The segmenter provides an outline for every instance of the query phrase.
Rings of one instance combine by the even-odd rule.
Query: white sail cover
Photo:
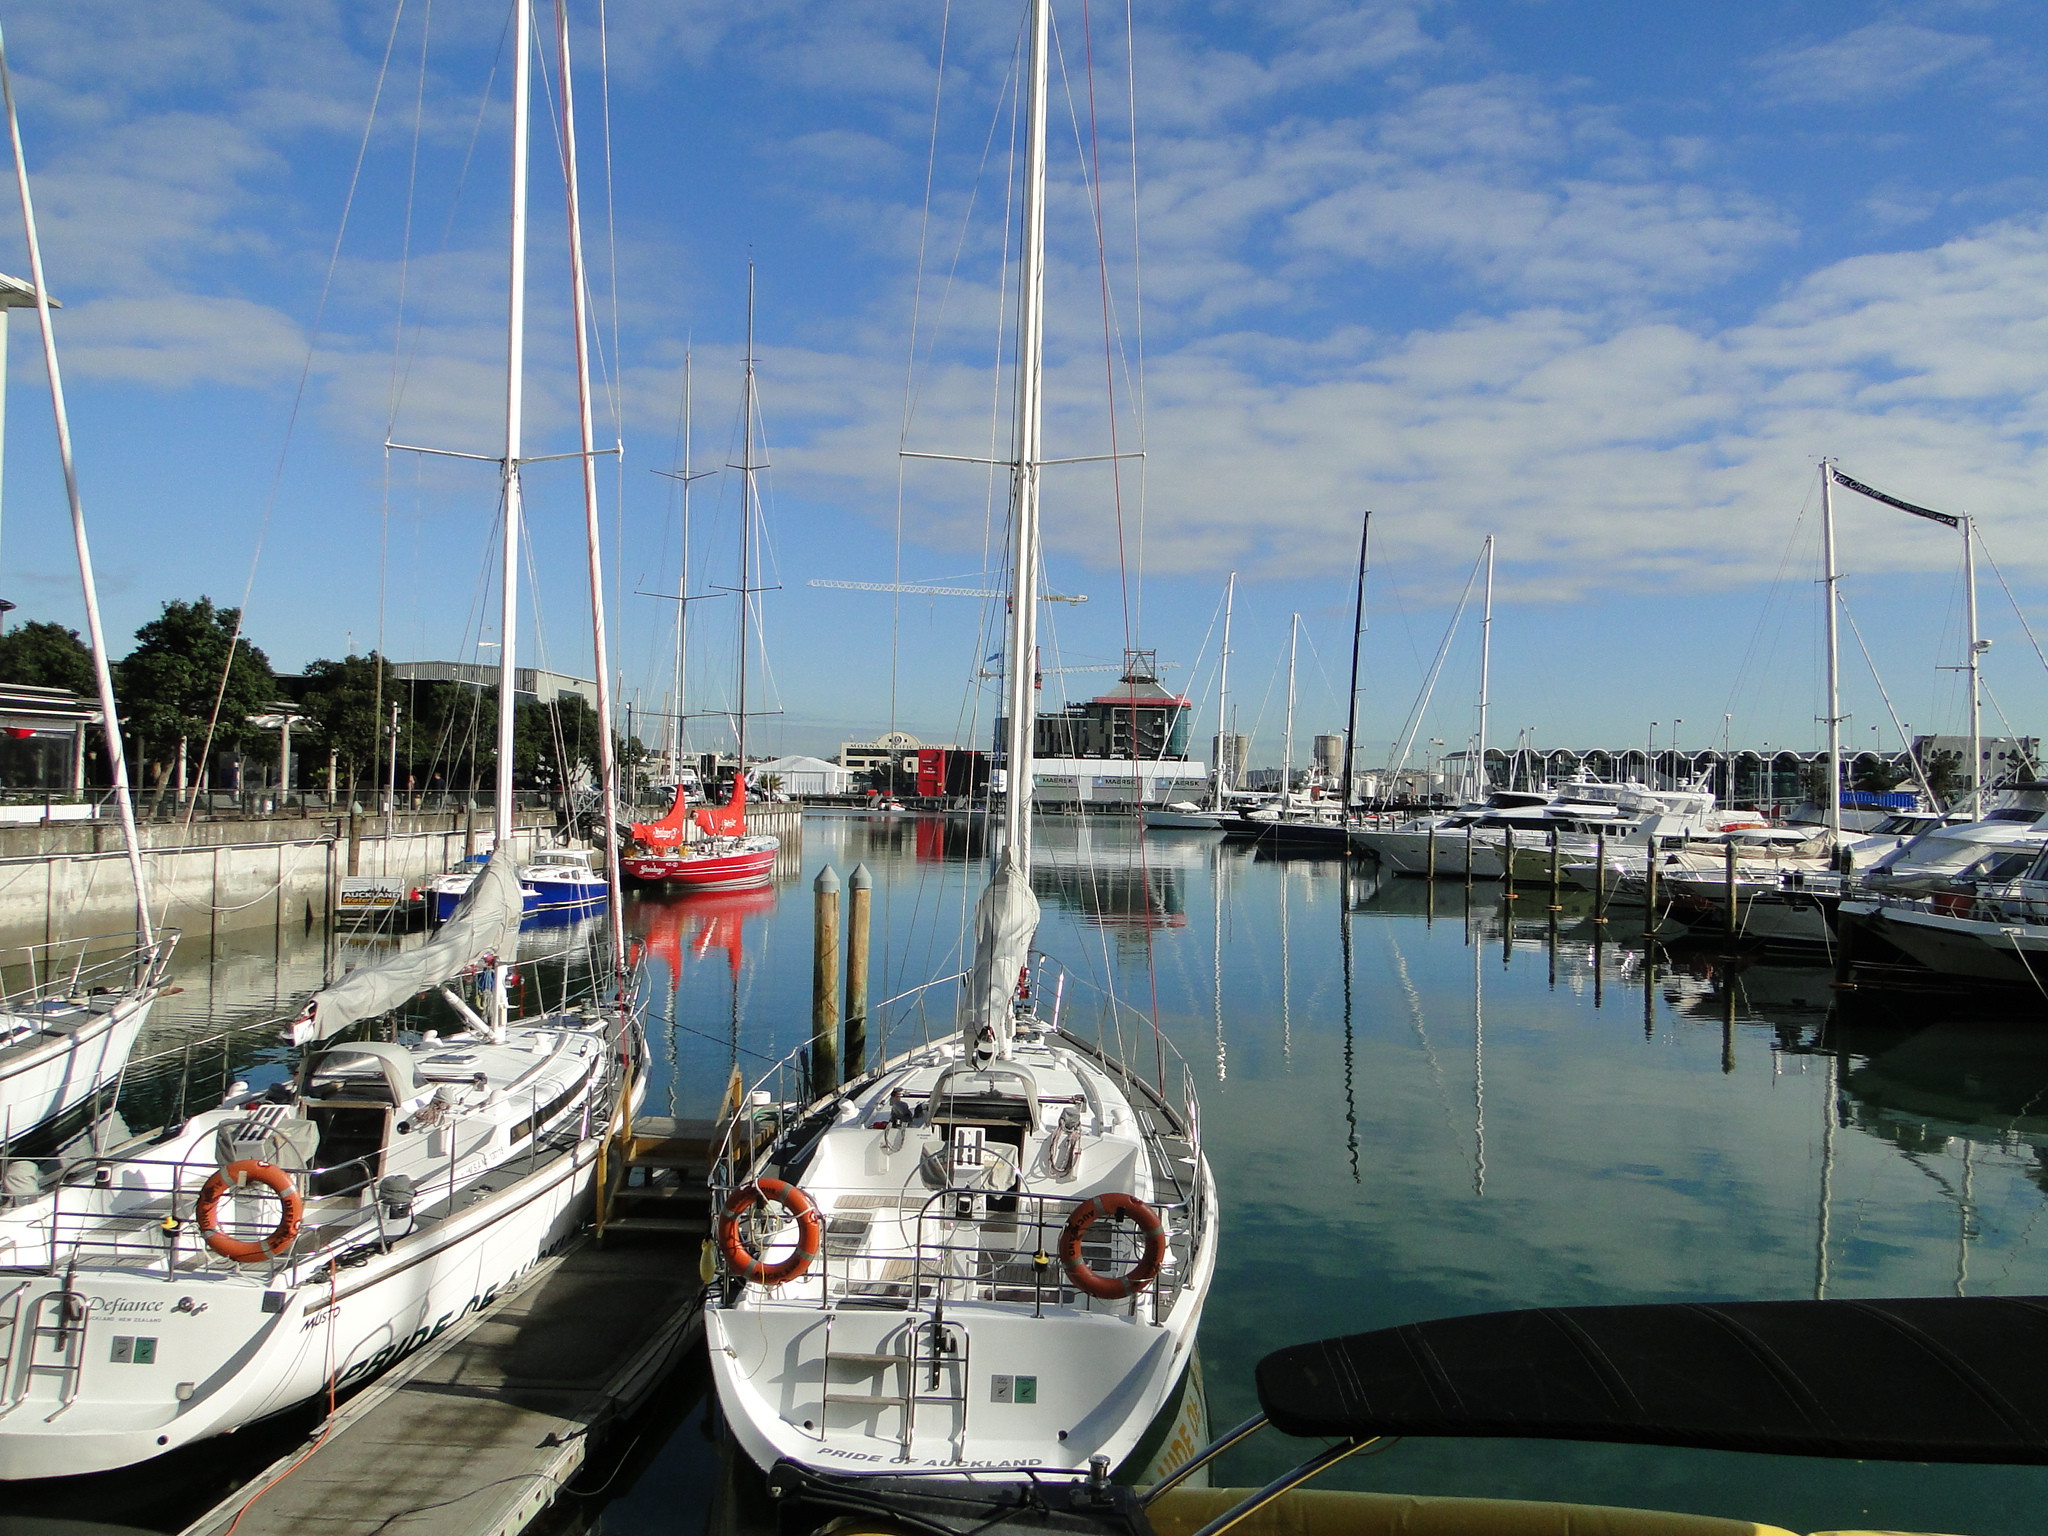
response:
[[[329,1038],[362,1019],[378,1016],[477,964],[487,956],[512,957],[523,912],[523,893],[512,850],[498,847],[435,937],[423,946],[356,969],[315,995],[292,1027],[293,1043],[301,1044]]]
[[[1010,1053],[1012,1030],[1011,1001],[1028,960],[1041,910],[1027,878],[1008,857],[978,900],[975,917],[975,956],[965,982],[959,1011],[963,1045],[970,1058],[979,1054],[1005,1059]]]

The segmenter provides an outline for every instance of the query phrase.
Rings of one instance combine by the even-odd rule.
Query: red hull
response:
[[[689,857],[681,853],[626,856],[621,862],[623,874],[629,879],[646,884],[663,884],[689,891],[723,891],[749,889],[770,884],[780,845],[770,840],[769,846],[727,853]]]

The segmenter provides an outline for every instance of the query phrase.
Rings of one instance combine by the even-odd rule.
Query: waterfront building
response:
[[[594,709],[597,701],[596,684],[592,681],[540,668],[518,668],[515,672],[515,697],[517,702],[551,703],[568,693],[579,696]],[[496,687],[500,670],[495,663],[469,663],[438,661],[418,661],[392,664],[391,675],[400,680],[454,682],[482,687]]]

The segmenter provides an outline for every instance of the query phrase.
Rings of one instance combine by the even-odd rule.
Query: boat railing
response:
[[[180,937],[178,930],[164,929],[148,943],[137,943],[134,933],[80,937],[0,950],[0,1010],[16,1010],[47,1001],[142,989],[159,980]]]
[[[1051,1309],[1122,1313],[1158,1326],[1171,1317],[1201,1251],[1206,1208],[1197,1200],[1147,1202],[1162,1230],[1162,1259],[1154,1276],[1117,1297],[1096,1296],[1078,1286],[1059,1256],[1065,1230],[1075,1211],[1097,1199],[1100,1192],[1066,1194],[1027,1189],[994,1190],[985,1185],[956,1185],[928,1192],[914,1211],[861,1210],[870,1220],[857,1235],[832,1229],[850,1214],[836,1206],[820,1213],[826,1227],[814,1275],[818,1307],[829,1312],[845,1304],[895,1306],[917,1313],[967,1301],[1027,1306],[1035,1319]],[[1092,1224],[1078,1246],[1081,1262],[1105,1281],[1116,1282],[1142,1259],[1143,1235],[1128,1224],[1102,1217]],[[757,1245],[770,1243],[787,1231],[789,1219],[769,1209],[750,1216]],[[893,1217],[910,1231],[908,1243],[871,1242],[869,1237]]]
[[[750,1085],[740,1105],[723,1119],[714,1151],[712,1186],[721,1199],[731,1188],[735,1168],[751,1159],[755,1151],[773,1141],[786,1127],[860,1091],[879,1078],[888,1059],[885,1052],[878,1052],[879,1063],[860,1077],[839,1085],[821,1099],[813,1094],[811,1043],[806,1040],[775,1061]],[[871,1019],[884,1009],[921,995],[933,988],[960,981],[965,971],[926,982],[870,1006]]]

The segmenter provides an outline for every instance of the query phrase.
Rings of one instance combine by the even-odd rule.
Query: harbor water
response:
[[[1201,1097],[1202,1134],[1223,1199],[1221,1256],[1200,1339],[1209,1421],[1223,1427],[1256,1412],[1251,1373],[1260,1356],[1289,1343],[1449,1315],[1527,1306],[1667,1301],[2047,1293],[2048,1032],[1927,1002],[1887,1006],[1834,991],[1829,972],[1644,951],[1639,911],[1596,925],[1589,900],[1525,885],[1510,902],[1498,886],[1378,879],[1370,863],[1268,853],[1205,834],[1142,834],[1121,819],[1045,819],[1035,837],[1041,944],[1073,977],[1063,1017],[1091,1030],[1104,993],[1120,999],[1110,1045],[1179,1092],[1184,1059]],[[964,968],[963,934],[986,867],[981,824],[958,818],[813,814],[772,891],[628,900],[654,1062],[646,1112],[711,1115],[735,1066],[750,1081],[805,1040],[810,1014],[812,879],[823,865],[874,876],[873,1014],[869,1050],[886,1054],[951,1026],[952,986],[913,990]],[[1406,1441],[1338,1467],[1327,1486],[1641,1506],[1755,1519],[1802,1531],[1872,1528],[2011,1536],[2039,1529],[2048,1470],[1839,1462],[1552,1442]],[[336,962],[332,939],[315,932],[184,957],[122,1098],[123,1119],[139,1127],[285,1069],[278,1035],[257,1025],[280,1016]],[[758,1524],[757,1479],[734,1467],[697,1371],[679,1381],[585,1472],[552,1527],[641,1535]],[[279,1447],[251,1433],[194,1450],[189,1497],[120,1498],[94,1480],[38,1488],[20,1510],[175,1531],[200,1497],[267,1464]],[[1258,1483],[1313,1451],[1268,1431],[1221,1462],[1217,1482]],[[588,929],[557,931],[560,966],[535,985],[572,985]]]

